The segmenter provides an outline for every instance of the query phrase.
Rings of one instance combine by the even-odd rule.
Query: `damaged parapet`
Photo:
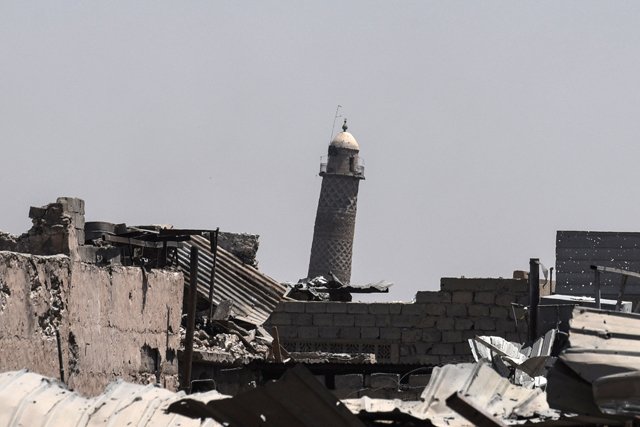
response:
[[[295,283],[283,283],[287,288],[285,296],[294,300],[303,301],[341,301],[348,302],[352,301],[352,293],[388,293],[393,283],[383,280],[373,283],[362,285],[349,285],[342,283],[334,274],[330,273],[326,276],[320,276],[310,279],[302,279]]]
[[[30,207],[29,214],[33,225],[29,231],[19,236],[15,236],[0,232],[0,250],[33,254],[38,255],[46,255],[65,254],[73,257],[77,256],[78,246],[84,244],[84,200],[70,197],[59,197],[55,203],[51,203],[41,207]]]

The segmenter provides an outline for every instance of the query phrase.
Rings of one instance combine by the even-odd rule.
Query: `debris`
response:
[[[118,380],[108,385],[102,394],[93,398],[84,398],[57,381],[25,370],[0,373],[0,425],[10,427],[44,425],[67,426],[90,425],[138,425],[200,427],[220,427],[224,425],[213,419],[196,420],[175,414],[166,414],[166,408],[172,403],[184,398],[184,392],[175,393],[154,385],[143,385],[133,384]],[[214,391],[189,395],[191,400],[210,401],[229,397]]]
[[[323,386],[316,379],[302,364],[287,370],[279,380],[267,383],[263,386],[241,393],[230,399],[214,400],[204,403],[200,400],[184,398],[169,405],[168,412],[195,418],[212,418],[220,422],[235,426],[250,426],[254,425],[275,426],[294,426],[321,427],[330,426],[363,427],[363,423],[348,410],[344,405],[340,405],[338,399]]]
[[[549,403],[552,407],[565,411],[605,418],[612,416],[626,416],[633,411],[633,400],[635,395],[631,387],[625,390],[628,400],[625,404],[621,399],[621,395],[613,392],[613,385],[628,384],[636,384],[634,377],[640,363],[640,315],[578,307],[573,310],[573,317],[570,324],[569,347],[565,349],[549,372],[547,390]]]
[[[384,280],[374,283],[363,285],[345,285],[334,275],[331,273],[327,276],[320,276],[309,279],[302,279],[296,283],[283,283],[288,288],[284,296],[295,300],[308,301],[343,301],[348,302],[352,300],[351,293],[388,293],[392,283]]]

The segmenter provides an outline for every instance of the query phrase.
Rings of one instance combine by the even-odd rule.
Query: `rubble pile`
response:
[[[344,284],[337,276],[330,272],[326,275],[301,279],[297,283],[287,282],[283,283],[286,287],[285,297],[295,300],[304,301],[340,301],[347,302],[352,301],[352,293],[388,293],[392,283],[384,280],[363,285],[356,285]]]
[[[241,337],[232,333],[219,332],[209,334],[203,329],[199,329],[194,334],[193,343],[193,347],[195,351],[199,352],[224,355],[225,360],[232,362],[238,362],[247,363],[252,360],[265,360],[269,357],[270,347],[264,342],[254,339],[249,340],[250,337]],[[186,335],[186,328],[180,327],[181,341],[181,350],[184,350],[185,339]]]

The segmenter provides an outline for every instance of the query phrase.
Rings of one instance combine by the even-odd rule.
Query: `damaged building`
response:
[[[318,205],[308,277],[296,283],[280,283],[257,269],[258,236],[225,232],[215,229],[178,229],[168,225],[132,225],[86,220],[83,200],[63,196],[54,203],[29,209],[33,227],[19,237],[0,232],[0,425],[152,425],[235,426],[258,425],[352,426],[589,425],[632,425],[640,414],[638,313],[637,235],[628,233],[557,232],[557,278],[535,258],[529,259],[529,271],[514,271],[512,278],[442,278],[439,290],[419,291],[412,302],[352,302],[352,293],[388,293],[391,283],[351,284],[351,264],[358,186],[364,175],[357,142],[347,130],[346,124],[329,145],[327,162],[321,165],[322,186]]]

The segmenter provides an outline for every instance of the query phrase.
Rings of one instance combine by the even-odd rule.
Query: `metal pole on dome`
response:
[[[342,108],[342,106],[338,104],[336,110],[332,127],[331,134],[329,139],[329,143],[332,141],[334,133],[336,121],[338,117],[342,117],[342,116],[338,114],[340,108]]]

